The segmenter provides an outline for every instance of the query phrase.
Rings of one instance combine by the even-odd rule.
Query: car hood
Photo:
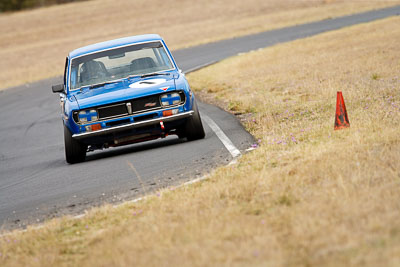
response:
[[[148,78],[131,80],[125,79],[112,84],[108,84],[101,87],[91,89],[87,88],[74,93],[74,96],[78,104],[80,109],[82,109],[105,105],[150,95],[158,94],[164,92],[171,91],[176,89],[174,77],[172,76],[159,76]]]

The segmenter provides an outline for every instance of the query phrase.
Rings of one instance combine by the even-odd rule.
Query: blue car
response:
[[[63,84],[52,86],[52,91],[60,94],[62,117],[64,128],[64,137],[66,161],[71,164],[84,161],[88,151],[125,145],[165,137],[173,133],[182,139],[193,140],[204,138],[205,134],[194,95],[184,75],[177,66],[163,39],[159,35],[151,34],[122,38],[83,47],[70,52],[66,60]]]

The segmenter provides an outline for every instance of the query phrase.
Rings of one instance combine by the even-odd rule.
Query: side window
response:
[[[64,75],[64,85],[66,85],[66,81],[67,77],[66,78],[67,73],[68,63],[68,57],[67,57],[65,62]]]

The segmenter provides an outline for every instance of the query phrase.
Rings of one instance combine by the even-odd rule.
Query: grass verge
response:
[[[399,0],[374,1],[340,0],[317,0],[309,1],[275,0],[266,1],[260,0],[226,0],[214,1],[210,0],[192,1],[137,0],[133,2],[122,0],[95,0],[86,2],[74,3],[9,14],[0,14],[0,90],[10,87],[61,75],[63,71],[65,58],[69,51],[88,44],[127,36],[148,33],[158,33],[165,38],[171,49],[181,48],[286,26],[297,24],[399,4]]]
[[[396,17],[340,30],[234,57],[189,75],[190,82],[199,94],[211,96],[222,106],[241,116],[248,130],[259,138],[260,148],[240,158],[237,165],[222,167],[213,172],[209,180],[186,187],[164,190],[143,202],[126,204],[118,208],[105,207],[91,210],[86,217],[78,220],[66,218],[52,220],[39,229],[30,229],[26,232],[15,231],[0,238],[0,266],[48,266],[52,265],[107,266],[130,266],[134,265],[157,266],[193,266],[216,265],[241,266],[398,266],[400,262],[400,144],[399,136],[400,124],[400,51],[398,47],[400,40],[400,18]],[[343,91],[351,125],[347,130],[333,131],[336,94],[338,90]]]

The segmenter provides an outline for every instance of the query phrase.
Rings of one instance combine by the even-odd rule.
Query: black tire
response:
[[[184,131],[185,135],[189,141],[195,140],[202,139],[205,137],[205,132],[202,123],[199,111],[197,105],[196,101],[195,100],[193,104],[193,108],[194,114],[190,117],[189,117],[184,127]]]
[[[78,141],[73,139],[71,133],[68,128],[64,125],[64,137],[65,151],[66,161],[70,164],[78,163],[84,161],[86,156],[87,145],[83,144]]]

